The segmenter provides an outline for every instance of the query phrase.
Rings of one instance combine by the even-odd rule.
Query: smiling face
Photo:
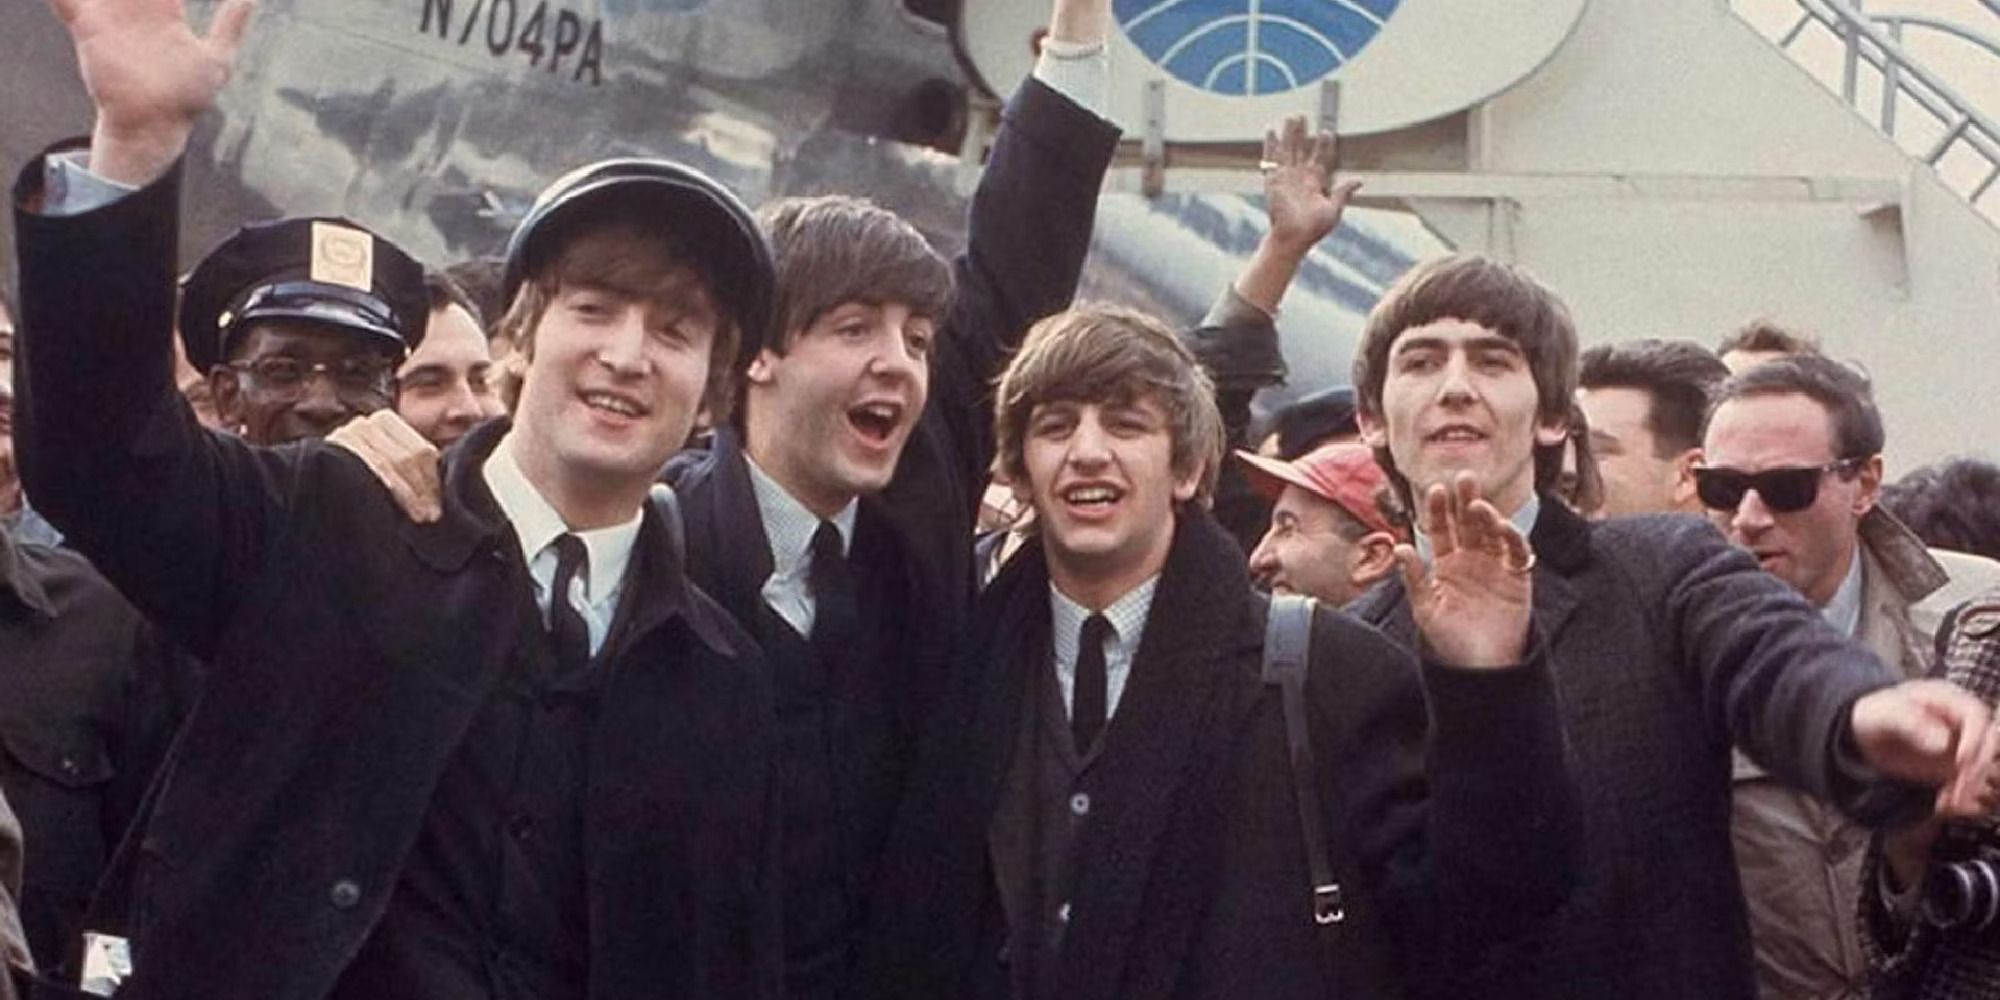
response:
[[[1504,513],[1511,513],[1524,504],[1535,488],[1535,447],[1561,445],[1566,431],[1561,423],[1548,424],[1538,418],[1539,395],[1526,359],[1516,342],[1485,326],[1458,319],[1443,319],[1403,330],[1388,346],[1379,412],[1360,414],[1364,441],[1374,448],[1386,448],[1417,494],[1463,470],[1473,472],[1482,493]]]
[[[1192,499],[1199,485],[1199,474],[1177,474],[1174,469],[1174,442],[1167,409],[1151,394],[1125,401],[1097,402],[1058,401],[1038,404],[1030,412],[1022,445],[1024,480],[1013,483],[1016,494],[1034,508],[1053,581],[1074,599],[1093,592],[1116,597],[1160,570],[1173,540],[1175,503]]]
[[[577,529],[617,523],[635,511],[667,460],[686,441],[704,397],[718,321],[706,284],[685,270],[670,286],[680,293],[641,299],[620,291],[586,285],[562,286],[551,298],[533,335],[533,346],[514,424],[515,455],[525,475]]]
[[[831,516],[855,497],[885,488],[927,399],[934,321],[901,302],[871,303],[852,301],[828,309],[790,337],[784,355],[764,349],[748,368],[744,420],[750,457],[797,499],[822,516]]]
[[[398,370],[397,412],[410,426],[439,448],[447,447],[480,422],[502,412],[498,397],[488,379],[492,365],[486,337],[471,314],[454,303],[432,312],[424,339]]]

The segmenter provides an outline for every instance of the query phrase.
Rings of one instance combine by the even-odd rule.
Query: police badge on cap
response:
[[[190,364],[204,372],[227,359],[231,349],[251,321],[279,319],[314,323],[375,340],[401,352],[414,348],[421,339],[429,314],[423,267],[394,244],[343,218],[293,218],[245,226],[210,253],[184,282],[179,313],[180,327]]]

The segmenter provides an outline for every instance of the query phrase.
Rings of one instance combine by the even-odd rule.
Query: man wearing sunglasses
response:
[[[1702,462],[1693,470],[1697,496],[1726,537],[1817,607],[1828,622],[1907,678],[1923,675],[1932,638],[1912,617],[1912,608],[1946,582],[1947,574],[1913,534],[1877,505],[1883,474],[1884,427],[1865,378],[1846,365],[1819,355],[1797,353],[1745,369],[1719,387],[1707,421]],[[1867,970],[1854,922],[1867,834],[1820,801],[1785,786],[1740,753],[1735,757],[1733,835],[1751,921],[1761,995],[1767,998],[1865,996]]]

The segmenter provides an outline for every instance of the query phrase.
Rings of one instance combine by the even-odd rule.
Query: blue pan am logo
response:
[[[1374,39],[1403,0],[1114,0],[1114,14],[1131,41],[1149,58],[1179,80],[1209,92],[1234,96],[1275,94],[1307,86],[1335,72]]]

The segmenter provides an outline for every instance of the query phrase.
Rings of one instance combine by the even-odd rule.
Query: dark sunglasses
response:
[[[1755,490],[1768,508],[1777,513],[1789,513],[1807,509],[1816,501],[1820,482],[1826,473],[1833,472],[1846,476],[1863,462],[1863,458],[1847,458],[1819,466],[1769,469],[1753,473],[1718,467],[1697,466],[1694,471],[1697,494],[1704,506],[1717,511],[1730,512],[1737,510],[1747,492]]]

